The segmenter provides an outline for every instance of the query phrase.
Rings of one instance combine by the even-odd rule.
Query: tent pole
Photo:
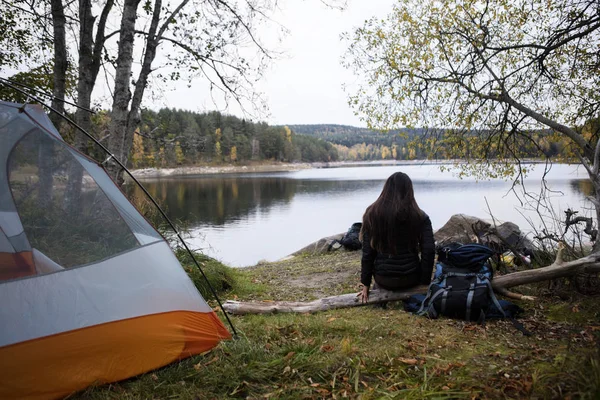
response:
[[[59,112],[36,97],[27,93],[23,90],[14,86],[4,78],[0,78],[0,82],[23,94],[27,95],[32,99],[49,109],[71,124],[79,130],[110,156],[128,175],[142,190],[160,212],[162,216],[167,222],[191,257],[197,267],[206,281],[213,295],[217,301],[223,313],[233,332],[234,340],[238,336],[236,330],[222,304],[217,294],[193,253],[188,246],[171,220],[157,202],[140,182],[119,159],[114,156],[114,154],[94,137],[67,116]]]
[[[22,83],[13,81],[5,78],[0,78],[1,81],[9,86],[11,86],[8,83],[26,88],[34,92],[50,98],[53,100],[57,100],[64,103],[75,107],[88,112],[92,114],[96,114],[96,112],[92,110],[78,105],[74,103],[64,99],[60,99],[49,93],[34,88]],[[32,96],[21,91],[21,93],[25,94],[30,97]],[[15,90],[17,88],[11,87]]]

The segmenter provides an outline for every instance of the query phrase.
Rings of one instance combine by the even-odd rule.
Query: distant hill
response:
[[[393,159],[398,160],[411,160],[432,157],[440,159],[460,157],[450,143],[445,143],[442,137],[443,131],[432,128],[403,129],[386,132],[375,131],[365,128],[346,125],[328,124],[299,124],[287,126],[296,134],[302,135],[325,141],[334,145],[337,151],[339,161],[361,161]],[[553,139],[549,130],[533,130],[517,138],[522,157],[539,157],[541,150],[547,157],[554,157],[560,154],[565,145],[564,143],[558,143]],[[485,132],[475,131],[465,132],[466,135],[479,135]],[[439,139],[434,142],[418,139],[426,139],[427,137]],[[432,143],[435,143],[435,147],[431,148]],[[494,158],[491,153],[487,156]]]
[[[304,124],[300,125],[287,125],[295,133],[314,137],[322,139],[331,143],[351,147],[355,145],[363,143],[367,145],[371,144],[379,146],[391,146],[394,144],[401,146],[416,135],[421,135],[427,130],[423,129],[413,129],[397,130],[384,133],[364,128],[346,125],[328,124]]]

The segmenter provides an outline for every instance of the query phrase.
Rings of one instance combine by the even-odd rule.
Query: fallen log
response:
[[[249,314],[286,313],[307,313],[330,310],[331,309],[353,307],[390,301],[396,301],[408,299],[411,295],[426,292],[428,287],[424,285],[404,291],[389,291],[381,289],[370,291],[368,303],[361,303],[357,293],[351,293],[328,297],[306,302],[273,301],[269,302],[244,302],[227,300],[223,305],[224,309],[229,313],[238,315]],[[497,277],[492,281],[492,286],[497,293],[513,298],[524,300],[533,300],[533,297],[511,292],[506,289],[511,287],[569,276],[579,273],[600,272],[600,253],[595,253],[579,259],[567,262],[562,261],[562,248],[560,248],[555,261],[549,266],[536,269],[521,271]]]
[[[336,308],[343,308],[363,305],[360,301],[357,293],[350,293],[348,294],[338,295],[307,302],[288,302],[284,301],[270,302],[241,302],[228,300],[223,305],[224,309],[229,313],[238,315],[249,314],[282,313],[305,313],[329,310]],[[393,301],[407,299],[413,294],[422,293],[427,291],[427,286],[423,285],[411,289],[407,291],[399,292],[389,291],[381,289],[370,291],[368,304],[373,304],[388,301]]]

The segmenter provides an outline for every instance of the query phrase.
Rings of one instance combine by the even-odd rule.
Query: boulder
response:
[[[521,252],[528,250],[532,251],[535,249],[533,244],[522,234],[518,226],[511,222],[505,222],[497,225],[496,229],[491,221],[463,214],[454,214],[445,225],[434,233],[435,242],[438,247],[454,242],[465,243],[482,243],[498,251],[503,252],[512,248]],[[287,256],[289,257],[304,254],[309,254],[313,255],[322,254],[332,251],[347,251],[344,247],[333,241],[340,240],[346,232],[322,238]]]
[[[314,255],[317,254],[323,254],[329,251],[338,250],[338,249],[343,250],[343,246],[331,246],[334,240],[340,240],[346,232],[326,237],[320,239],[291,254],[291,255],[310,254]]]
[[[477,242],[479,237],[488,232],[490,227],[492,226],[491,223],[479,218],[463,214],[455,214],[438,230],[434,234],[435,241],[438,246],[443,246],[452,242],[467,243]]]
[[[511,222],[506,222],[494,225],[491,221],[463,214],[456,214],[451,217],[445,225],[434,233],[437,247],[442,246],[452,242],[467,243],[480,243],[486,245],[495,250],[502,252],[513,249],[522,252],[526,250],[531,251],[535,250],[533,243],[523,235],[518,226]]]

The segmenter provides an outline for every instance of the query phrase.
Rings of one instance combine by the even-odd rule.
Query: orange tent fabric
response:
[[[151,315],[103,324],[32,340],[0,348],[0,360],[14,360],[10,362],[0,362],[0,375],[3,383],[0,387],[0,399],[38,400],[63,397],[92,384],[100,384],[122,380],[208,350],[215,346],[221,340],[231,337],[214,313],[198,313],[181,311]]]
[[[51,399],[60,398],[91,385],[122,380],[208,350],[231,336],[189,278],[164,239],[142,216],[112,181],[100,165],[68,146],[39,107],[0,102],[0,399]],[[73,180],[81,188],[79,192],[68,192]]]

